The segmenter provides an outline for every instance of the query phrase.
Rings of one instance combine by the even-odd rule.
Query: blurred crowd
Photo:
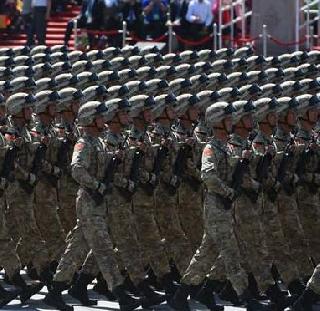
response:
[[[181,36],[189,40],[198,40],[212,32],[212,26],[214,22],[218,22],[219,14],[219,0],[3,0],[0,5],[0,14],[6,14],[9,18],[11,22],[7,26],[11,31],[16,32],[26,31],[27,37],[27,45],[45,44],[46,26],[46,20],[51,16],[59,12],[63,12],[68,4],[73,3],[81,5],[81,10],[79,15],[74,19],[70,20],[66,28],[65,44],[69,43],[74,25],[75,20],[77,20],[78,28],[96,30],[118,30],[122,29],[122,22],[126,20],[128,31],[139,39],[156,39],[163,35],[167,30],[166,22],[170,19],[176,26],[175,31]],[[121,46],[121,38],[119,34],[119,38],[108,38],[108,45]],[[231,19],[231,11],[227,10],[222,13],[223,24],[228,23]],[[242,14],[242,5],[234,5],[234,16],[238,16]],[[241,31],[241,21],[233,27],[236,34]],[[94,37],[89,35],[88,40],[91,47],[95,44]],[[230,0],[222,0],[222,5],[229,5],[232,1]],[[251,0],[247,0],[247,10],[251,9]]]

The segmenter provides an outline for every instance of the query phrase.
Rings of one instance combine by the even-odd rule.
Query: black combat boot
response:
[[[5,290],[0,284],[0,308],[1,308],[9,303],[13,300],[21,293],[21,289],[18,288],[14,290],[10,291]]]
[[[176,265],[173,261],[171,261],[170,266],[171,270],[171,274],[175,282],[180,283],[181,275]]]
[[[312,311],[313,309],[313,307],[312,307],[316,302],[320,300],[320,296],[316,294],[313,290],[308,288],[303,293],[294,303],[292,307],[292,310],[297,311]]]
[[[55,274],[57,268],[59,263],[58,261],[52,261],[50,264],[50,271],[53,273],[51,274]]]
[[[49,291],[50,288],[52,283],[53,278],[53,274],[50,268],[50,265],[46,266],[48,267],[43,268],[41,272],[39,277],[40,281],[44,283],[47,287]]]
[[[260,301],[254,298],[248,288],[239,296],[239,301],[246,306],[247,311],[273,311],[275,306],[274,305],[271,301]]]
[[[204,305],[211,311],[220,311],[224,310],[224,307],[222,306],[217,305],[215,299],[213,291],[211,287],[205,283],[201,288],[197,290],[197,294],[193,295],[193,299],[199,302]]]
[[[238,295],[234,289],[231,282],[228,279],[225,286],[219,294],[220,299],[230,302],[235,306],[239,306],[241,305],[241,301],[239,299]]]
[[[174,295],[178,287],[174,282],[173,278],[171,274],[172,273],[167,273],[160,279],[160,283],[163,288],[164,288],[166,296],[167,296],[167,300],[172,298]]]
[[[34,295],[38,293],[43,288],[44,284],[40,282],[33,285],[27,285],[24,279],[21,277],[20,272],[16,272],[11,279],[12,284],[19,289],[21,289],[20,298],[22,305]]]
[[[97,281],[96,285],[94,285],[93,290],[99,294],[104,296],[110,301],[115,301],[117,300],[113,293],[108,289],[108,285],[103,276],[100,272],[96,277]]]
[[[152,269],[152,268],[149,267],[147,270],[147,278],[148,284],[152,286],[155,290],[159,291],[163,291],[164,289],[159,282],[157,278],[157,277]]]
[[[277,311],[285,310],[288,307],[293,304],[293,303],[297,298],[297,296],[290,296],[288,295],[288,291],[285,291],[280,289],[278,284],[273,284],[266,292],[266,294],[271,301],[275,304],[276,308]]]
[[[130,311],[134,310],[140,306],[141,304],[140,300],[138,299],[136,299],[128,295],[124,289],[123,285],[119,285],[121,286],[118,286],[113,289],[113,293],[117,298],[120,307],[120,311]]]
[[[253,274],[251,273],[249,273],[248,276],[248,289],[251,294],[253,297],[254,298],[258,300],[266,300],[269,298],[265,295],[262,295],[259,289],[258,284]]]
[[[296,279],[289,283],[288,288],[289,291],[292,296],[301,296],[305,290],[305,286],[300,280]]]
[[[123,284],[124,289],[130,293],[135,296],[139,296],[139,291],[131,280],[129,276],[128,275],[125,279],[124,283]]]
[[[192,290],[192,286],[181,283],[175,293],[173,298],[169,301],[169,305],[175,310],[180,311],[191,311],[188,301],[188,297]]]
[[[142,297],[141,304],[143,308],[148,308],[152,306],[158,305],[165,301],[166,300],[166,296],[165,295],[157,294],[148,284],[146,280],[144,280],[137,285],[138,290],[140,291],[140,295],[142,295]]]
[[[43,300],[44,303],[49,306],[56,308],[57,310],[64,311],[73,311],[73,307],[68,305],[63,301],[61,293],[64,290],[68,287],[66,283],[64,282],[59,282],[53,281],[52,283],[52,287],[51,289]]]
[[[27,265],[27,273],[28,277],[32,280],[39,280],[39,276],[37,272],[35,267],[34,267],[32,263],[31,263]]]
[[[87,290],[87,286],[91,283],[94,278],[93,276],[84,273],[80,273],[78,279],[74,285],[69,289],[68,293],[74,298],[80,301],[83,306],[90,306],[97,305],[97,300],[95,300],[89,299]]]

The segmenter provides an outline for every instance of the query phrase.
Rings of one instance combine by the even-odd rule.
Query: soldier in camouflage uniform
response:
[[[185,94],[177,97],[177,104],[175,107],[176,114],[179,118],[173,128],[173,134],[177,137],[181,144],[180,148],[183,148],[182,153],[184,155],[181,160],[182,162],[181,183],[178,192],[178,212],[181,225],[186,235],[192,246],[194,253],[201,243],[203,232],[203,210],[202,206],[203,200],[203,189],[200,174],[199,160],[198,155],[203,150],[199,150],[193,131],[193,125],[198,119],[199,111],[197,104],[201,100],[196,96],[191,96],[191,94]]]
[[[133,310],[141,304],[138,301],[128,296],[124,291],[122,286],[123,280],[117,265],[113,250],[113,246],[108,232],[106,208],[106,195],[110,185],[104,183],[105,171],[109,161],[112,159],[111,154],[106,151],[105,146],[100,138],[101,134],[105,129],[105,122],[108,116],[108,110],[105,104],[95,101],[91,101],[83,105],[80,109],[78,115],[78,125],[81,126],[84,133],[75,145],[72,160],[72,175],[79,184],[80,188],[77,195],[77,225],[73,231],[73,239],[69,241],[68,246],[59,264],[55,275],[52,289],[47,295],[44,301],[47,304],[63,311],[73,310],[73,307],[66,305],[61,296],[61,293],[72,278],[73,272],[69,266],[76,266],[84,260],[91,249],[101,272],[110,285],[120,304],[120,309],[127,310]]]
[[[142,157],[140,167],[139,185],[133,197],[133,208],[137,233],[137,237],[146,262],[152,269],[155,275],[163,286],[167,294],[173,294],[174,288],[170,272],[169,260],[166,255],[165,248],[161,240],[161,236],[157,224],[155,217],[155,208],[154,197],[158,183],[162,158],[162,150],[159,145],[154,142],[153,133],[147,130],[147,126],[152,120],[159,108],[153,97],[149,97],[145,95],[139,95],[130,98],[130,116],[133,120],[133,127],[130,132],[129,139],[131,144],[141,148]]]
[[[277,124],[277,114],[286,109],[285,105],[280,105],[275,99],[263,98],[255,102],[256,110],[254,116],[258,122],[259,128],[258,133],[253,140],[252,147],[253,157],[250,162],[250,168],[256,182],[258,182],[261,190],[258,197],[256,206],[259,218],[261,222],[268,252],[268,263],[271,268],[273,263],[278,270],[283,281],[287,286],[299,278],[299,271],[290,253],[287,241],[283,232],[277,207],[275,200],[276,198],[275,190],[277,171],[272,162],[276,152],[275,146],[272,140],[272,133]],[[276,285],[268,289],[268,297],[280,308],[285,308],[290,302],[290,298]]]
[[[319,145],[312,141],[312,130],[318,120],[317,117],[319,96],[304,95],[305,99],[302,101],[302,96],[298,97],[301,104],[299,107],[299,113],[300,117],[299,122],[299,129],[295,136],[296,144],[299,153],[297,163],[296,172],[299,178],[298,186],[296,191],[299,215],[300,219],[310,250],[310,255],[315,263],[320,262],[320,250],[317,237],[320,229],[320,222],[319,195],[318,191],[319,187],[319,158],[320,154],[319,149]]]
[[[72,156],[73,147],[80,134],[79,130],[75,123],[75,119],[80,106],[80,101],[83,96],[82,92],[74,88],[64,88],[59,91],[60,100],[57,106],[57,113],[59,113],[59,119],[60,119],[56,125],[57,136],[60,141],[60,149],[57,156],[59,156],[58,165],[62,171],[62,175],[60,179],[59,198],[59,215],[62,227],[67,235],[76,225],[76,214],[75,201],[78,187],[71,175],[71,169],[70,165]]]
[[[39,145],[33,142],[28,126],[31,119],[31,112],[35,102],[35,97],[24,93],[18,93],[9,97],[6,102],[6,111],[10,121],[10,125],[14,128],[16,139],[15,143],[17,147],[17,151],[15,165],[15,178],[13,182],[10,182],[6,190],[6,198],[7,204],[6,219],[8,219],[9,229],[11,232],[12,225],[19,238],[17,248],[18,253],[23,265],[32,263],[43,282],[48,280],[49,256],[45,243],[37,226],[34,210],[34,188],[36,180],[35,174],[33,174],[32,169],[35,163],[35,151]]]
[[[127,114],[130,110],[129,102],[125,100],[114,99],[106,102],[107,109],[114,112],[109,114],[110,118],[106,120],[108,125],[108,132],[104,140],[109,149],[116,155],[116,153],[123,153],[120,161],[113,167],[114,173],[113,182],[114,188],[110,196],[108,207],[108,214],[110,218],[110,230],[113,242],[117,249],[121,260],[128,273],[128,275],[143,297],[142,306],[147,307],[161,303],[165,297],[157,294],[148,285],[145,280],[145,272],[141,254],[139,242],[136,234],[134,216],[132,212],[132,197],[139,184],[140,158],[140,150],[135,146],[128,144],[127,149],[122,151],[122,145],[128,143],[122,136],[122,131],[124,126],[128,125],[128,118]]]
[[[178,191],[180,178],[174,168],[177,161],[177,154],[179,146],[175,138],[171,132],[170,127],[174,119],[174,112],[173,108],[175,104],[176,100],[174,96],[170,94],[168,95],[160,95],[154,98],[158,103],[166,106],[157,119],[154,131],[159,133],[161,138],[161,145],[166,151],[164,159],[161,166],[160,183],[155,194],[156,216],[161,235],[165,239],[165,243],[169,258],[173,260],[180,274],[187,268],[192,256],[192,247],[181,226],[178,214]]]
[[[30,131],[34,134],[34,140],[41,144],[35,154],[44,148],[43,156],[38,158],[40,167],[37,173],[37,183],[35,189],[35,207],[34,209],[38,227],[43,238],[46,242],[51,262],[57,262],[63,253],[65,246],[65,234],[61,226],[60,220],[57,213],[58,209],[58,197],[59,179],[61,175],[61,170],[58,166],[58,159],[57,154],[60,147],[60,143],[57,139],[53,126],[53,122],[56,112],[56,102],[60,99],[58,93],[54,91],[41,91],[36,94],[35,112],[37,116],[36,126]]]
[[[278,190],[276,200],[278,208],[278,213],[286,240],[288,243],[290,252],[295,261],[302,279],[306,276],[311,275],[312,271],[312,266],[309,260],[310,250],[300,221],[297,203],[295,194],[296,184],[299,179],[295,173],[298,157],[298,153],[289,133],[295,128],[297,120],[297,109],[299,109],[299,99],[286,97],[278,99],[280,105],[285,105],[290,108],[279,114],[277,130],[274,136],[274,140],[277,152],[273,162],[276,167],[277,173],[276,181]],[[297,291],[299,284],[295,282],[288,287],[291,293],[300,294]]]
[[[207,145],[203,151],[202,158],[202,178],[207,188],[204,205],[205,213],[205,230],[201,246],[193,258],[181,282],[181,286],[176,293],[170,305],[176,310],[190,310],[187,301],[188,294],[201,283],[212,264],[216,260],[218,256],[222,258],[217,261],[224,264],[226,273],[241,300],[247,300],[247,306],[253,310],[269,310],[268,306],[262,304],[248,296],[247,289],[247,277],[245,272],[241,266],[241,258],[236,239],[233,231],[232,214],[232,204],[235,194],[234,189],[230,187],[230,167],[228,163],[228,155],[231,153],[227,146],[228,135],[231,131],[232,125],[232,118],[231,114],[235,111],[233,106],[223,102],[219,102],[209,107],[206,113],[206,121],[213,129],[214,137]],[[199,253],[203,250],[202,247],[211,242],[211,249],[216,250],[206,257],[202,256],[202,262],[197,260]],[[212,296],[210,303],[206,302],[207,307],[213,310],[221,310],[215,303]]]

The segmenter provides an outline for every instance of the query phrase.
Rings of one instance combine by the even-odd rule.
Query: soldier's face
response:
[[[80,105],[78,101],[73,101],[71,105],[71,108],[72,112],[76,115],[78,112]]]
[[[189,110],[189,117],[190,121],[194,121],[198,120],[199,114],[199,109],[195,107],[191,107]]]
[[[166,107],[165,111],[168,118],[168,119],[172,120],[175,119],[175,112],[173,108],[171,107]]]
[[[6,117],[5,116],[5,107],[4,106],[0,106],[0,118]]]
[[[97,116],[95,120],[96,126],[97,127],[99,131],[103,131],[105,128],[105,121],[104,117],[100,116]]]
[[[267,120],[270,126],[271,127],[275,127],[277,126],[277,122],[278,118],[276,113],[272,112],[267,115]]]
[[[144,119],[147,123],[151,123],[153,121],[153,117],[152,113],[150,109],[146,109],[145,111],[144,109],[143,115]]]
[[[233,126],[232,118],[231,116],[227,116],[224,120],[223,122],[224,126],[225,129],[227,133],[231,133],[232,131],[232,124]]]
[[[246,130],[251,131],[252,130],[254,126],[254,122],[252,116],[253,115],[246,115],[242,117],[242,123]]]
[[[127,112],[125,111],[119,111],[118,114],[119,122],[124,126],[128,125],[130,122],[130,117],[129,117]]]
[[[287,116],[286,120],[288,125],[291,126],[295,126],[297,121],[297,115],[294,111],[290,110],[289,110],[287,114]]]
[[[47,109],[48,109],[48,112],[49,116],[52,116],[50,117],[54,118],[56,114],[56,105],[54,104],[50,104]]]
[[[313,108],[313,109],[308,110],[307,115],[307,119],[308,119],[310,123],[315,125],[317,123],[319,116],[319,112],[317,108]]]
[[[28,108],[23,108],[23,114],[26,121],[30,121],[32,117],[32,108],[30,107],[26,107]]]

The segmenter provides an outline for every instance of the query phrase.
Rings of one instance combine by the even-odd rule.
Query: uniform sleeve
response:
[[[211,146],[207,145],[204,149],[202,155],[202,164],[201,175],[202,179],[206,185],[209,192],[214,192],[214,193],[222,195],[223,197],[227,197],[230,194],[231,190],[224,182],[219,176],[217,170],[217,159],[213,149],[212,150]]]
[[[74,147],[71,166],[72,172],[72,176],[77,183],[84,187],[92,189],[97,189],[99,185],[98,181],[95,177],[91,176],[88,170],[89,169],[92,155],[92,147],[89,143],[82,140],[79,140]]]

